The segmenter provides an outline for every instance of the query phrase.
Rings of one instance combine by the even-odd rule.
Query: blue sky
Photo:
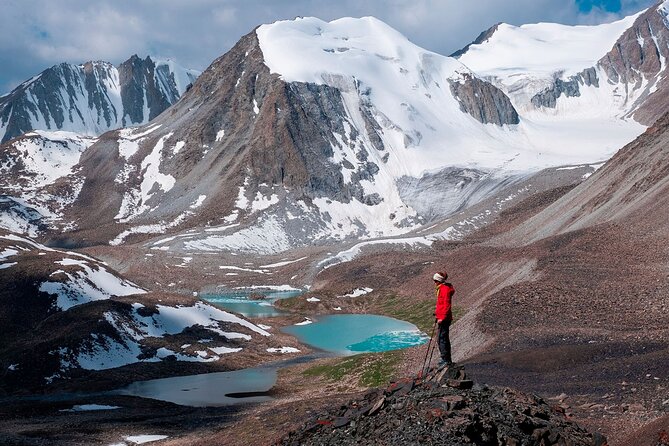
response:
[[[240,37],[259,25],[297,16],[316,16],[325,20],[331,20],[345,16],[375,16],[397,29],[418,45],[441,54],[449,54],[470,42],[482,31],[499,22],[521,25],[525,23],[550,22],[569,24],[595,24],[613,21],[652,5],[655,0],[480,0],[463,2],[458,0],[133,0],[2,0],[3,9],[0,15],[0,94],[7,92],[23,81],[59,62],[82,63],[89,60],[104,60],[119,64],[133,54],[172,58],[185,67],[203,70],[216,58],[232,47]]]
[[[599,8],[611,12],[616,12],[621,11],[622,5],[620,0],[576,0],[576,1],[581,12],[589,12],[594,8],[592,7]]]

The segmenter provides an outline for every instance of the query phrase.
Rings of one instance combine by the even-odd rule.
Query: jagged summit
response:
[[[8,94],[0,98],[0,140],[4,142],[32,130],[69,131],[92,136],[98,135],[107,130],[146,123],[177,101],[187,88],[198,76],[200,72],[186,69],[169,60],[152,59],[149,55],[144,60],[135,55],[117,67],[106,61],[91,61],[78,65],[63,63],[54,66],[24,82]]]

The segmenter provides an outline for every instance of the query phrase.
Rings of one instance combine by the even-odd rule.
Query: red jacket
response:
[[[453,287],[450,283],[438,283],[436,286],[436,294],[437,300],[435,314],[437,320],[452,321],[452,312],[451,305],[452,297],[455,291]]]

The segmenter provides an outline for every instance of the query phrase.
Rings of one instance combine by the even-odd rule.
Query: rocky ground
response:
[[[278,444],[286,445],[360,445],[430,444],[457,445],[463,444],[496,445],[541,444],[546,445],[606,445],[606,438],[598,433],[590,433],[566,419],[563,409],[559,406],[552,407],[540,398],[507,388],[481,386],[468,379],[462,368],[452,367],[441,370],[432,370],[422,379],[405,379],[391,384],[384,389],[372,389],[361,398],[311,418],[300,428],[284,437]]]

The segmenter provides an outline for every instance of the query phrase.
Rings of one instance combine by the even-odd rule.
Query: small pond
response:
[[[209,407],[224,406],[243,403],[251,403],[267,401],[272,398],[267,395],[262,395],[273,387],[277,378],[277,368],[268,368],[253,368],[228,372],[211,373],[167,378],[135,382],[124,388],[114,391],[113,394],[136,396],[170,402],[181,405],[200,407]]]
[[[411,323],[383,316],[363,314],[343,314],[326,316],[308,325],[295,325],[283,328],[282,331],[295,336],[305,343],[320,349],[342,355],[349,355],[368,352],[378,352],[401,349],[423,344],[428,340],[427,336]]]
[[[300,290],[281,291],[267,290],[248,290],[211,294],[206,294],[199,296],[205,300],[211,302],[219,306],[247,317],[259,318],[268,317],[274,317],[283,314],[273,306],[274,302],[278,300],[298,296],[304,292]],[[249,299],[258,294],[265,296],[263,300],[257,300]]]

